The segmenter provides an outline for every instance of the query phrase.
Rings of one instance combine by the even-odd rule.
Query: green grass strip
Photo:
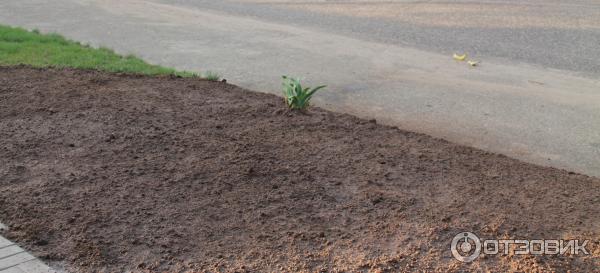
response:
[[[12,65],[25,64],[37,67],[68,67],[84,69],[94,69],[112,72],[119,72],[134,73],[148,75],[174,75],[186,77],[199,76],[195,73],[184,71],[178,71],[174,69],[156,65],[149,64],[142,60],[132,55],[126,56],[117,55],[113,50],[105,48],[95,48],[73,41],[68,40],[57,34],[41,34],[37,31],[28,31],[24,29],[5,26],[0,25],[0,65]]]

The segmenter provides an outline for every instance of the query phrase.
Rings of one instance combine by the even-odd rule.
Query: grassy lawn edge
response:
[[[36,30],[29,31],[23,28],[0,25],[0,65],[7,66],[24,64],[39,68],[52,67],[66,67],[82,69],[93,69],[118,73],[127,73],[147,75],[173,75],[183,77],[200,77],[200,74],[187,71],[179,71],[172,68],[150,64],[132,55],[123,56],[116,53],[112,50],[104,47],[96,48],[67,39],[55,33],[43,34]]]

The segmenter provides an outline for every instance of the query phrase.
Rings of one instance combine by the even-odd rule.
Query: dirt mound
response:
[[[0,67],[0,220],[11,227],[7,235],[48,261],[64,261],[69,270],[81,272],[292,272],[513,271],[566,271],[591,272],[600,268],[598,244],[600,237],[600,180],[586,176],[528,164],[513,159],[350,116],[312,108],[308,113],[288,112],[279,97],[252,92],[224,83],[185,78],[132,76],[65,69],[34,69],[26,67]],[[482,257],[469,264],[454,260],[449,247],[454,236],[465,230],[486,238],[545,239],[589,238],[592,255],[564,256],[500,255]]]

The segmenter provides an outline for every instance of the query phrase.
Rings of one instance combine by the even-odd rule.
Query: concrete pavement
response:
[[[1,236],[0,237],[0,273],[54,273],[56,272],[46,265],[41,261],[25,251],[14,243]],[[0,231],[7,228],[0,222]]]
[[[49,2],[41,0],[5,0],[0,3],[0,23],[39,29],[44,32],[55,31],[75,40],[111,47],[122,53],[133,53],[152,62],[194,71],[213,70],[220,73],[231,82],[251,89],[279,94],[281,74],[304,76],[309,84],[327,84],[330,88],[316,96],[316,103],[328,109],[350,113],[369,118],[374,117],[386,123],[511,156],[527,161],[600,176],[600,83],[597,79],[597,61],[578,62],[570,67],[563,59],[547,64],[536,62],[543,54],[519,62],[510,56],[478,54],[477,58],[484,58],[481,66],[473,68],[453,60],[448,52],[437,51],[433,48],[415,48],[413,39],[406,46],[383,42],[365,35],[317,27],[292,18],[293,23],[251,14],[228,12],[211,5],[198,5],[207,1],[127,0],[58,0]],[[590,29],[595,26],[593,21],[562,22],[561,28],[577,28],[578,24]],[[314,17],[334,16],[335,10],[315,11],[302,6],[292,8],[315,13]],[[258,1],[219,1],[232,6],[253,3]],[[529,56],[535,49],[524,48],[522,53]],[[543,29],[534,22],[529,26]],[[272,6],[261,4],[265,10]]]

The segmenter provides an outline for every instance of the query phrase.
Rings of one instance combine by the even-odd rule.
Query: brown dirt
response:
[[[314,108],[306,113],[289,112],[278,97],[248,91],[226,83],[167,77],[147,77],[65,69],[42,70],[25,67],[1,67],[0,72],[0,219],[11,228],[5,234],[48,261],[63,261],[71,272],[380,272],[429,271],[555,271],[598,272],[600,252],[597,246],[600,235],[600,179],[539,166],[358,118]],[[451,239],[460,231],[470,231],[487,238],[540,239],[574,238],[591,239],[592,256],[490,256],[465,265],[453,259],[450,250]]]

